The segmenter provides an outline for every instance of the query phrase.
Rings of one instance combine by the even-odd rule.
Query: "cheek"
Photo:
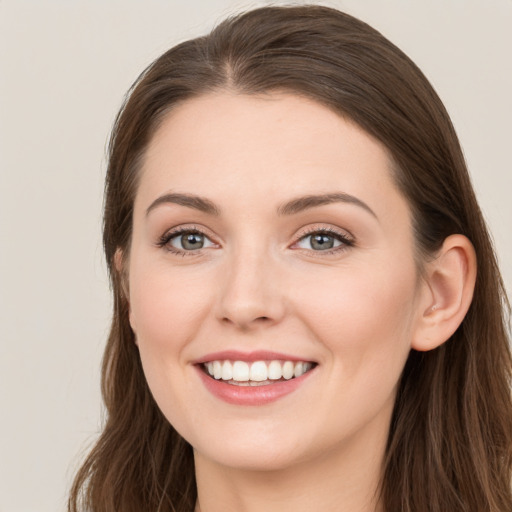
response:
[[[375,269],[364,272],[342,271],[335,279],[325,280],[323,286],[314,285],[313,279],[301,292],[300,307],[302,321],[320,344],[327,349],[323,362],[325,370],[324,395],[316,398],[317,406],[326,411],[330,411],[333,438],[339,435],[340,425],[347,433],[354,432],[385,410],[383,425],[387,425],[394,401],[397,386],[410,350],[414,321],[416,290],[415,269],[401,266],[382,271]],[[333,409],[333,403],[340,404]]]
[[[194,339],[208,309],[205,298],[204,281],[182,272],[170,272],[168,266],[140,258],[133,266],[130,275],[130,303],[132,328],[135,333],[145,377],[154,399],[171,424],[180,431],[186,432],[190,427],[186,420],[189,416],[190,401],[185,397],[193,395],[193,390],[188,388],[189,384],[186,372],[186,349],[190,341]]]
[[[130,316],[132,327],[136,335],[141,352],[149,351],[154,352],[156,357],[165,357],[169,354],[175,357],[177,351],[181,350],[194,336],[200,326],[207,308],[206,303],[204,279],[186,272],[170,272],[165,262],[159,264],[151,261],[138,261],[133,264],[130,276]]]
[[[354,371],[361,363],[378,365],[382,363],[389,365],[396,361],[399,368],[410,347],[415,309],[416,287],[416,274],[414,266],[404,261],[402,265],[395,261],[394,265],[380,265],[374,268],[368,267],[360,271],[356,269],[340,269],[338,276],[306,282],[300,292],[298,304],[304,320],[333,354],[337,356],[335,360]]]

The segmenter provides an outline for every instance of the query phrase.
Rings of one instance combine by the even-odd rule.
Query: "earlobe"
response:
[[[473,246],[467,237],[456,234],[446,238],[441,249],[434,260],[426,264],[425,275],[425,282],[426,290],[423,301],[420,306],[418,323],[412,343],[412,348],[419,351],[427,351],[438,347],[450,338],[462,322],[470,306],[472,300],[476,278],[477,265],[475,252]]]

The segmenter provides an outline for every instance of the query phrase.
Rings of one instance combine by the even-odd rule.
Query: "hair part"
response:
[[[117,118],[110,139],[104,210],[104,247],[114,295],[113,321],[103,361],[102,390],[107,416],[103,432],[76,477],[69,500],[69,511],[193,511],[196,495],[192,449],[163,417],[152,397],[144,377],[129,318],[129,307],[115,259],[116,250],[128,256],[131,240],[133,207],[145,151],[161,121],[175,106],[191,98],[225,89],[246,95],[285,91],[305,96],[352,120],[386,147],[394,163],[394,179],[411,207],[419,259],[434,255],[449,234],[461,233],[471,240],[478,259],[478,274],[472,305],[460,327],[448,342],[429,352],[412,351],[402,375],[390,429],[381,490],[385,511],[412,512],[458,510],[469,512],[504,512],[512,510],[512,410],[510,387],[512,362],[508,341],[506,312],[510,311],[490,237],[474,194],[457,136],[445,108],[424,75],[408,57],[372,27],[342,12],[322,6],[264,7],[225,20],[207,36],[181,43],[162,55],[145,70],[131,88]]]

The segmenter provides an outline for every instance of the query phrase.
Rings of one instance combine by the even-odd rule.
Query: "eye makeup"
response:
[[[318,253],[319,256],[339,253],[355,245],[354,237],[345,231],[323,226],[313,226],[300,233],[290,247],[290,249],[311,253]],[[182,256],[191,256],[198,255],[205,249],[220,247],[204,230],[195,226],[179,226],[168,231],[158,239],[156,246],[166,250],[171,253]],[[309,248],[300,244],[309,244]]]

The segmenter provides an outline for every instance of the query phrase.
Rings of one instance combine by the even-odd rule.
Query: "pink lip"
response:
[[[272,384],[257,386],[240,386],[229,384],[221,380],[217,380],[211,377],[204,372],[200,365],[195,365],[201,379],[206,388],[216,397],[230,404],[237,405],[253,406],[264,405],[275,401],[291,393],[301,386],[315,369],[311,370],[299,377],[284,381],[278,381]],[[253,360],[272,359],[282,359],[274,357],[268,358],[258,357]],[[231,357],[221,357],[212,360],[220,360],[231,359]],[[238,355],[234,360],[241,360]],[[284,360],[291,360],[285,357]]]
[[[226,360],[237,361],[235,360],[250,362],[265,360],[270,360],[293,361],[293,362],[304,361],[308,362],[310,360],[291,355],[269,351],[261,351],[243,352],[235,350],[227,350],[208,354],[201,358],[192,362],[194,364],[199,364],[212,361],[221,361]]]

